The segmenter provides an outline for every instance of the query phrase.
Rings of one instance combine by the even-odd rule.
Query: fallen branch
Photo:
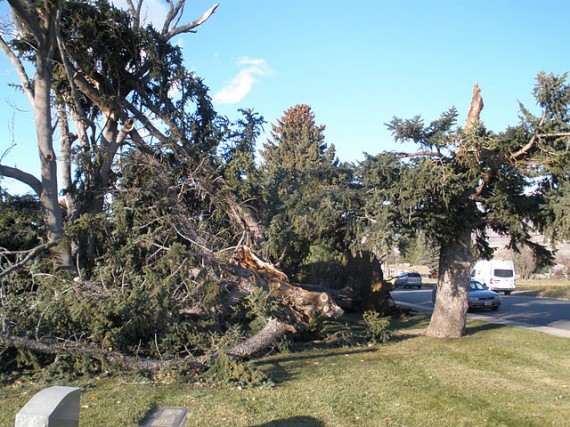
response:
[[[67,354],[77,354],[99,360],[124,370],[137,370],[152,373],[160,372],[175,360],[167,359],[160,360],[127,356],[121,353],[111,351],[82,342],[62,342],[50,340],[37,340],[0,334],[0,347],[7,347],[24,348],[33,352],[48,355],[61,356]],[[295,333],[294,328],[272,317],[264,328],[253,336],[229,350],[227,354],[236,359],[244,359],[249,358],[270,346],[288,332]],[[190,367],[197,370],[201,370],[207,367],[207,356],[202,357],[181,359]]]
[[[27,253],[26,257],[17,263],[12,265],[1,272],[0,273],[0,278],[4,277],[13,271],[22,267],[40,253],[53,247],[59,243],[57,242],[49,242],[38,246],[28,251],[20,251],[17,253]],[[3,254],[13,254],[10,252],[6,252]]]
[[[84,343],[73,343],[69,342],[63,343],[55,342],[48,340],[36,340],[15,336],[7,336],[0,333],[0,346],[22,348],[41,354],[60,356],[64,354],[80,354],[99,360],[103,359],[106,363],[115,365],[125,370],[139,370],[149,372],[159,372],[172,362],[171,360],[164,360],[144,359],[130,356],[126,356],[120,353],[110,351]],[[197,359],[189,362],[197,369],[201,369],[205,367],[204,361]]]
[[[227,354],[235,358],[248,358],[269,347],[283,336],[287,332],[295,333],[296,331],[292,326],[285,324],[274,318],[271,318],[262,330],[245,341],[237,345],[228,351]]]

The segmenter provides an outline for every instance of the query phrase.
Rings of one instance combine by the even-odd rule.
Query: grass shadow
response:
[[[336,348],[336,351],[332,349],[326,353],[321,349],[315,349],[315,351],[304,351],[297,353],[284,353],[255,361],[255,366],[261,370],[270,377],[273,382],[277,385],[296,379],[297,377],[293,372],[298,369],[298,365],[310,363],[332,357],[339,357],[345,355],[351,355],[369,353],[376,351],[374,347],[369,348]]]
[[[468,324],[466,328],[466,336],[474,335],[481,332],[491,331],[507,327],[508,325],[501,324],[495,323],[489,323],[484,321],[476,320],[472,320],[477,323],[473,325]]]
[[[325,425],[322,421],[310,416],[295,416],[287,419],[277,420],[261,424],[252,427],[320,427]]]

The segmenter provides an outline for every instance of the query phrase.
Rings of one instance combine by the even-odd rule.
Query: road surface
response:
[[[469,317],[489,322],[528,328],[558,336],[570,338],[570,301],[548,298],[540,298],[514,293],[510,295],[501,295],[502,304],[498,311],[494,312],[488,311],[478,311],[474,313],[469,313]],[[391,292],[392,296],[396,303],[418,309],[432,311],[433,305],[431,298],[432,287],[419,289],[396,289]]]

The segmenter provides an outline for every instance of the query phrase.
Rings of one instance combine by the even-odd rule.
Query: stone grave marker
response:
[[[142,427],[183,427],[186,423],[187,415],[190,411],[189,408],[177,407],[157,407],[150,411],[149,413],[140,425]]]
[[[78,427],[79,423],[80,401],[80,388],[61,386],[54,386],[42,390],[32,397],[20,411],[16,414],[15,427]]]

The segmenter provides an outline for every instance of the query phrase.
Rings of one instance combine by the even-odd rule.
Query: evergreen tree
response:
[[[243,110],[239,110],[243,117],[237,120],[235,124],[227,124],[227,130],[226,143],[222,150],[222,173],[226,184],[236,196],[238,200],[245,201],[254,207],[259,207],[259,203],[262,196],[260,187],[261,174],[256,165],[255,161],[256,143],[265,121],[261,116],[249,109]]]
[[[314,113],[309,105],[296,105],[285,111],[283,116],[272,126],[271,135],[272,140],[267,141],[261,153],[265,161],[265,167],[269,173],[275,173],[279,169],[294,171],[303,170],[318,164],[326,162],[335,163],[335,150],[334,146],[327,147],[324,135],[325,125],[316,125]]]
[[[440,247],[438,297],[428,332],[436,336],[463,336],[467,307],[466,294],[473,258],[472,237],[478,256],[487,257],[493,255],[487,239],[487,228],[510,237],[510,246],[516,250],[522,244],[532,249],[537,260],[543,264],[551,261],[551,253],[531,240],[532,227],[542,231],[548,226],[567,233],[560,207],[565,205],[565,189],[568,184],[568,127],[569,89],[565,82],[567,75],[557,76],[540,73],[533,93],[543,110],[542,117],[535,117],[521,105],[522,122],[498,134],[488,131],[479,120],[482,103],[478,87],[475,87],[471,110],[464,129],[456,126],[457,112],[453,107],[438,119],[426,125],[420,117],[404,120],[395,117],[388,125],[397,141],[413,141],[421,147],[416,153],[386,153],[367,158],[363,165],[363,183],[374,196],[367,202],[366,213],[385,226],[381,234],[392,242],[405,230],[421,230]],[[534,192],[528,191],[538,179],[539,185]]]
[[[272,128],[272,140],[268,141],[261,152],[264,160],[262,167],[267,195],[265,201],[264,218],[267,240],[265,247],[266,254],[291,275],[297,273],[300,265],[308,258],[312,245],[323,244],[333,247],[343,240],[340,228],[344,220],[343,214],[350,210],[352,195],[348,192],[353,173],[347,165],[340,165],[335,157],[334,146],[327,147],[324,136],[324,125],[316,125],[314,113],[308,105],[296,105],[286,111]]]

